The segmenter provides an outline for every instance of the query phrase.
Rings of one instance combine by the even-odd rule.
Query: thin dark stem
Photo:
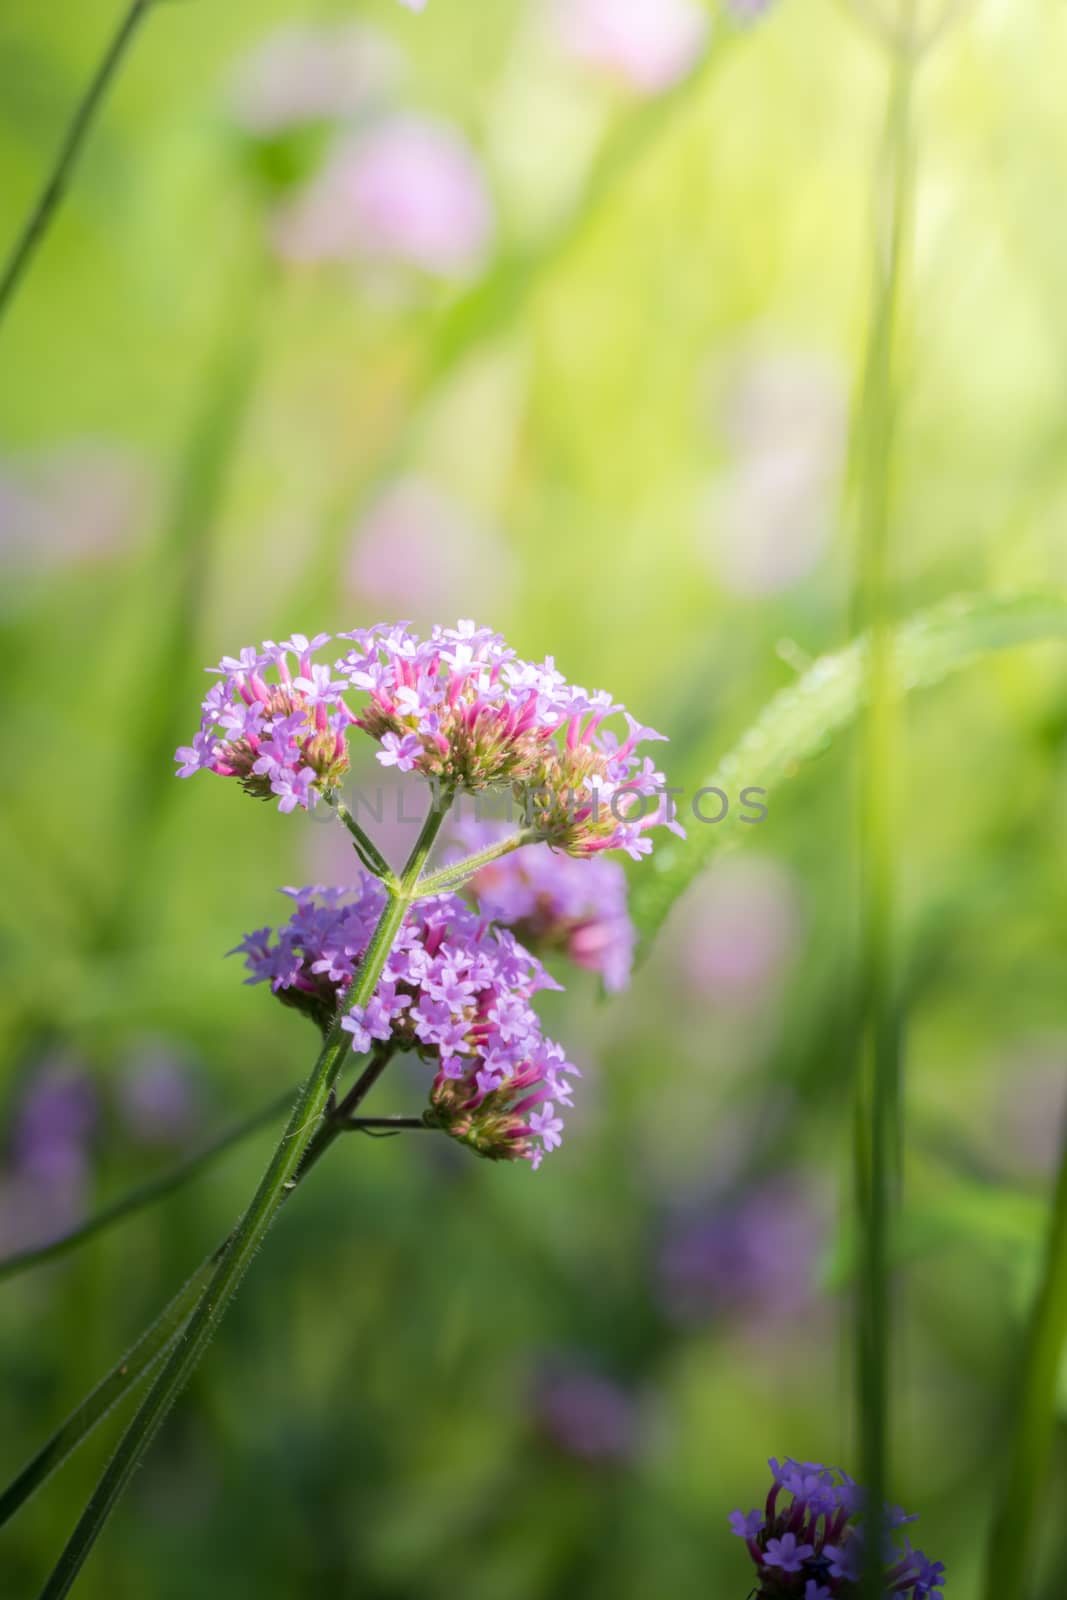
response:
[[[428,1123],[420,1116],[395,1115],[376,1117],[349,1117],[345,1119],[343,1125],[346,1131],[367,1132],[380,1130],[393,1131],[434,1131],[432,1124]]]
[[[79,152],[99,108],[134,36],[153,4],[153,0],[133,0],[123,17],[69,126],[50,174],[28,217],[0,279],[0,320],[5,313],[22,279],[56,212]]]
[[[338,798],[332,801],[336,814],[352,836],[354,846],[364,866],[394,889],[399,888],[399,884],[388,862],[345,804]]]
[[[291,1088],[181,1162],[102,1209],[77,1228],[37,1248],[23,1250],[0,1260],[0,1280],[14,1276],[23,1271],[61,1258],[91,1238],[143,1210],[184,1186],[236,1145],[270,1122],[276,1122],[292,1102]]]

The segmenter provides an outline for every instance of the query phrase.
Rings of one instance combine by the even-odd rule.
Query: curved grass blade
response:
[[[102,103],[135,35],[151,8],[154,0],[132,0],[108,45],[90,84],[73,117],[50,173],[0,276],[0,318],[4,315],[55,214],[82,146]]]
[[[761,787],[771,792],[804,762],[825,751],[832,738],[852,722],[865,703],[867,643],[861,638],[838,653],[818,659],[797,682],[775,697],[733,750],[702,783],[732,792],[743,786]],[[912,617],[892,630],[893,675],[901,693],[933,685],[993,652],[1044,641],[1067,640],[1067,594],[1048,592],[1016,597],[960,596]],[[735,828],[729,835],[723,828],[691,828],[688,840],[658,846],[635,881],[631,910],[643,941],[642,953],[665,920],[673,904],[717,854],[740,836]]]

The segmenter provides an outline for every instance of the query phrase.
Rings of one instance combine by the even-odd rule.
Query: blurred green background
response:
[[[0,819],[0,1240],[4,1252],[41,1241],[305,1075],[314,1035],[222,958],[244,932],[285,915],[277,886],[344,875],[351,855],[319,822],[250,803],[224,783],[174,784],[170,752],[196,728],[204,664],[261,637],[471,615],[667,732],[670,781],[693,784],[803,662],[846,641],[849,609],[848,428],[869,310],[887,60],[876,33],[843,3],[791,0],[751,18],[714,13],[706,63],[650,82],[536,0],[434,0],[416,17],[387,0],[324,4],[159,4],[134,46],[58,218],[0,334],[0,613],[7,711]],[[621,998],[574,969],[542,1009],[586,1076],[563,1150],[535,1177],[423,1138],[347,1141],[282,1218],[211,1351],[79,1582],[85,1600],[344,1595],[504,1600],[746,1595],[751,1570],[725,1514],[760,1501],[772,1453],[854,1464],[844,1200],[857,996],[848,740],[771,795],[769,819],[693,888]],[[988,663],[910,703],[900,826],[909,1017],[907,1181],[894,1412],[896,1497],[921,1515],[921,1544],[948,1564],[952,1600],[972,1599],[1067,1087],[1063,649],[1036,647]],[[1067,583],[1067,215],[1059,201],[1067,171],[1067,12],[1059,1],[978,0],[953,16],[919,77],[917,217],[904,327],[891,608],[901,616],[952,593]],[[190,1188],[69,1260],[0,1287],[1,1469],[10,1477],[238,1215],[271,1145],[264,1133]],[[104,0],[0,12],[0,245],[13,239],[117,14]],[[314,190],[341,123],[355,160],[390,118],[427,118],[446,152],[389,169],[414,187],[391,239],[316,246],[367,178]],[[36,1593],[108,1456],[114,1418],[0,1536],[0,1593]],[[1061,1600],[1067,1542],[1055,1518],[1045,1528],[1039,1600]],[[419,1110],[420,1070],[398,1066],[368,1110]],[[328,29],[316,55],[290,31],[269,59],[255,53],[281,26]],[[1048,1506],[1067,1490],[1062,1428]],[[412,266],[397,236],[431,250]]]

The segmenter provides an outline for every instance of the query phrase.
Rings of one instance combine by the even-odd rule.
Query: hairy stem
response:
[[[0,320],[4,316],[34,255],[54,217],[76,160],[96,114],[140,25],[151,8],[154,0],[132,0],[108,46],[93,78],[70,123],[50,173],[28,217],[0,278]]]
[[[399,892],[391,891],[357,973],[314,1065],[298,1096],[285,1130],[251,1202],[229,1241],[187,1324],[178,1336],[163,1368],[124,1435],[40,1596],[40,1600],[58,1600],[70,1591],[88,1555],[136,1467],[198,1363],[287,1194],[337,1135],[333,1123],[320,1129],[348,1044],[340,1022],[352,1005],[364,1005],[372,998],[401,924],[416,895],[418,881],[451,803],[450,793],[439,807],[433,803],[403,873]]]
[[[434,873],[424,877],[419,884],[419,897],[421,898],[460,886],[482,868],[526,845],[537,841],[542,837],[535,828],[526,828],[510,836]]]
[[[36,1454],[0,1497],[0,1525],[7,1521],[129,1391],[154,1367],[172,1344],[196,1306],[211,1268],[220,1260],[230,1241],[226,1239],[206,1258],[156,1320]],[[352,1089],[336,1110],[328,1115],[305,1152],[295,1181],[302,1180],[343,1130],[350,1128],[352,1115],[388,1064],[392,1052],[383,1048],[376,1051]],[[276,1112],[292,1101],[288,1090],[281,1105],[270,1108]]]

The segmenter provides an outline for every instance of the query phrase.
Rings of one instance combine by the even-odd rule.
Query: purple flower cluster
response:
[[[332,789],[348,766],[345,732],[353,718],[341,695],[347,684],[333,680],[328,667],[312,663],[312,656],[331,636],[320,634],[310,640],[296,633],[281,645],[267,640],[259,651],[246,646],[237,658],[226,656],[214,671],[221,676],[203,701],[201,726],[191,746],[178,748],[179,777],[188,777],[202,769],[238,778],[246,792],[258,798],[278,797],[280,811],[288,812],[299,806],[309,810],[322,789]],[[293,674],[289,656],[296,657],[297,673]]]
[[[773,1482],[763,1511],[732,1512],[729,1525],[736,1536],[744,1539],[759,1573],[757,1600],[851,1600],[858,1594],[864,1561],[863,1525],[864,1492],[846,1474],[811,1463],[770,1460]],[[917,1518],[889,1506],[885,1512],[886,1539],[884,1585],[885,1600],[940,1600],[936,1592],[944,1587],[944,1564],[928,1560],[899,1530]],[[790,1504],[780,1504],[783,1493],[791,1497]]]
[[[488,864],[476,873],[468,885],[485,914],[495,922],[513,928],[518,938],[535,949],[560,950],[577,965],[600,974],[607,990],[617,992],[629,985],[636,935],[628,913],[626,875],[617,863],[602,857],[580,860],[536,843]],[[465,851],[474,852],[496,842],[507,830],[504,824],[464,819],[453,830]]]
[[[356,722],[381,744],[378,761],[469,793],[511,784],[523,799],[528,820],[546,841],[579,857],[617,846],[636,858],[652,850],[646,829],[660,822],[681,833],[678,822],[660,815],[665,780],[649,759],[636,756],[637,744],[665,737],[636,723],[604,690],[591,693],[567,683],[550,657],[538,665],[521,660],[493,631],[463,621],[455,629],[435,627],[424,641],[401,625],[379,626],[344,634],[355,646],[337,667],[370,699]],[[628,731],[624,740],[602,726],[615,713],[625,715]],[[654,800],[652,813],[644,815],[648,799]]]
[[[491,1160],[527,1159],[535,1166],[560,1143],[563,1123],[555,1108],[572,1103],[570,1076],[579,1074],[558,1045],[544,1037],[530,1000],[541,989],[559,987],[507,929],[496,929],[455,895],[443,894],[415,903],[401,928],[374,995],[365,1006],[353,1006],[342,1022],[357,1052],[367,1052],[377,1042],[416,1053],[437,1067],[424,1119]],[[352,891],[316,887],[287,891],[297,902],[291,920],[273,937],[268,927],[248,935],[239,947],[254,983],[269,981],[279,998],[329,1027],[383,909],[385,893],[378,881],[367,877]]]
[[[353,646],[331,669],[311,658],[332,636],[324,634],[249,647],[211,669],[222,677],[203,701],[201,726],[192,744],[176,751],[180,778],[202,769],[238,778],[246,792],[261,798],[278,797],[280,811],[312,807],[320,792],[331,793],[348,766],[346,733],[355,724],[377,740],[381,765],[419,774],[448,789],[472,792],[511,785],[521,797],[529,824],[548,842],[579,857],[619,847],[636,859],[653,848],[645,832],[659,822],[682,834],[681,824],[663,812],[665,779],[649,758],[636,755],[637,744],[665,737],[640,725],[603,691],[589,692],[567,684],[550,657],[539,666],[520,660],[492,630],[461,621],[456,628],[434,627],[425,641],[400,624],[381,624],[339,635]],[[616,712],[625,715],[628,731],[624,740],[602,726]],[[358,716],[345,701],[346,690],[366,695],[367,702]]]

